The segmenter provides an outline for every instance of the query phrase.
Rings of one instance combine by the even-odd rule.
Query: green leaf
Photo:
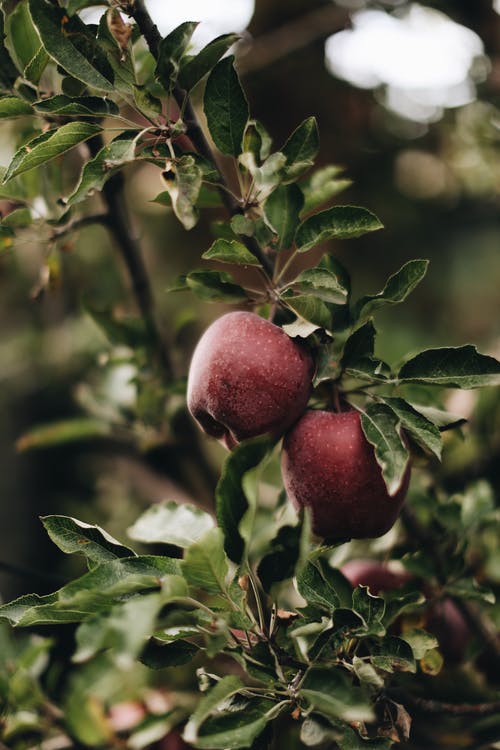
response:
[[[73,191],[66,199],[66,206],[72,206],[84,200],[87,196],[95,191],[100,191],[109,178],[126,164],[134,160],[136,141],[118,138],[99,150],[95,157],[84,165],[78,183]]]
[[[348,296],[348,290],[344,288],[335,274],[324,268],[317,267],[303,270],[293,283],[293,287],[297,286],[302,293],[307,294],[311,294],[323,301],[338,304],[345,304]]]
[[[400,423],[399,419],[390,408],[383,404],[375,403],[367,406],[365,411],[361,415],[361,425],[366,438],[374,447],[377,461],[381,467],[382,473],[389,495],[394,496],[400,488],[408,465],[409,453],[400,433]]]
[[[209,270],[199,270],[190,273],[178,281],[178,285],[170,291],[176,291],[191,290],[196,296],[205,301],[212,302],[224,301],[225,302],[242,302],[247,300],[247,295],[244,289],[235,283],[231,275],[225,272]]]
[[[207,120],[208,127],[213,140],[218,149],[224,154],[235,156],[240,154],[242,141],[249,114],[248,103],[233,65],[234,57],[230,56],[220,61],[211,72],[207,82],[204,97],[204,110]]]
[[[212,245],[201,257],[206,260],[213,260],[225,263],[229,263],[241,265],[260,266],[259,262],[253,254],[246,248],[244,244],[236,240],[228,240],[220,238],[216,240]]]
[[[389,365],[373,356],[374,350],[376,331],[372,321],[370,320],[350,335],[345,344],[341,363],[341,367],[345,370],[347,374],[359,379],[363,379],[382,382],[391,376]]]
[[[77,15],[67,16],[65,10],[54,5],[46,0],[29,0],[29,8],[31,16],[40,36],[44,48],[53,60],[72,76],[93,88],[111,93],[113,92],[113,70],[89,29],[80,19]]]
[[[224,705],[230,697],[241,690],[244,686],[240,679],[234,676],[226,676],[221,679],[199,702],[196,709],[186,725],[184,732],[184,738],[188,743],[196,742],[199,728],[203,723],[220,705]]]
[[[103,563],[65,586],[56,592],[45,596],[26,595],[0,607],[0,617],[9,620],[12,625],[17,626],[64,622],[80,622],[89,614],[108,610],[120,597],[149,589],[161,589],[163,576],[180,574],[179,562],[165,557],[139,556],[131,558],[122,558]]]
[[[23,77],[37,85],[48,62],[49,58],[40,42],[40,38],[33,23],[30,13],[27,0],[21,0],[13,10],[6,15],[5,24],[12,55]]]
[[[297,575],[297,587],[299,592],[310,605],[317,606],[330,612],[340,606],[340,599],[335,589],[325,573],[324,568],[319,561],[315,563],[307,562]]]
[[[393,636],[387,636],[372,642],[370,646],[371,657],[371,661],[374,666],[390,673],[395,671],[412,672],[416,671],[415,659],[410,645],[400,638]]]
[[[183,575],[190,584],[208,593],[223,594],[227,593],[228,562],[224,550],[224,541],[221,529],[213,527],[186,550],[182,564]]]
[[[320,243],[333,238],[342,239],[348,239],[358,237],[368,232],[380,230],[383,226],[376,216],[366,209],[354,206],[336,206],[311,216],[299,226],[296,235],[297,250],[302,253],[307,251]]]
[[[187,584],[181,576],[169,575],[162,578],[162,589],[160,593],[146,594],[142,592],[137,596],[131,597],[112,606],[109,611],[89,617],[79,626],[75,634],[77,649],[72,661],[79,663],[91,659],[102,649],[111,649],[117,667],[130,668],[137,657],[147,645],[147,641],[155,630],[157,616],[164,607],[178,598],[187,596]]]
[[[151,119],[156,120],[157,117],[162,114],[162,103],[160,99],[152,95],[146,86],[134,85],[133,92],[134,101],[137,108],[142,114]]]
[[[367,625],[368,629],[367,633],[371,635],[380,636],[385,635],[385,628],[382,621],[385,613],[385,601],[380,597],[371,595],[367,587],[358,586],[353,590],[352,597],[352,603],[354,611],[358,613],[363,618]]]
[[[198,213],[196,205],[202,184],[202,171],[195,161],[194,157],[190,155],[185,155],[173,161],[169,161],[166,168],[162,173],[162,179],[171,200],[173,211],[186,230],[192,229],[198,221]]]
[[[192,36],[198,24],[197,22],[190,22],[188,21],[181,24],[160,41],[158,55],[158,59],[155,72],[156,76],[167,91],[171,91],[175,85],[181,65],[181,61],[190,42]]]
[[[319,328],[323,328],[329,332],[332,328],[332,315],[326,304],[320,299],[312,294],[304,295],[293,295],[288,289],[280,295],[281,300],[301,318],[311,324]]]
[[[2,230],[6,229],[14,229],[26,227],[33,223],[33,217],[30,209],[23,207],[15,209],[9,213],[1,220],[0,225]]]
[[[277,234],[279,240],[277,246],[279,250],[288,248],[292,245],[296,230],[299,223],[299,216],[304,202],[304,198],[301,189],[295,184],[278,186],[267,199],[264,205],[264,211],[268,226]]]
[[[54,96],[34,102],[33,106],[38,112],[64,116],[102,117],[119,115],[119,109],[113,100],[95,96],[89,96],[71,97],[63,94],[59,94]]]
[[[467,600],[475,600],[490,604],[494,604],[496,600],[495,594],[487,587],[479,585],[475,579],[469,578],[448,584],[444,587],[446,592],[450,595],[459,598]]]
[[[383,620],[386,627],[387,627],[395,621],[403,611],[416,605],[424,603],[425,599],[424,595],[420,592],[414,591],[402,594],[394,591],[392,592],[386,592],[384,596],[386,600],[386,607]]]
[[[430,261],[417,259],[409,261],[398,271],[389,278],[383,290],[376,295],[366,296],[360,299],[356,305],[355,314],[360,321],[364,320],[377,310],[383,306],[396,304],[404,301],[411,292],[420,282],[424,278]]]
[[[5,96],[0,98],[0,119],[6,119],[33,114],[33,109],[28,103],[14,96]]]
[[[336,667],[324,668],[315,668],[308,669],[299,694],[306,699],[312,708],[329,717],[339,718],[348,722],[363,721],[373,721],[374,717],[373,710],[361,689],[353,685],[345,671]]]
[[[153,505],[145,511],[127,531],[128,536],[134,540],[149,544],[161,543],[174,545],[185,548],[198,541],[203,534],[214,526],[214,521],[209,514],[193,505],[187,504],[181,504],[171,501]]]
[[[313,164],[319,149],[319,134],[316,119],[313,117],[309,117],[301,123],[291,135],[282,148],[281,152],[286,158],[285,170],[284,171],[287,179],[291,181],[295,180],[307,169]]]
[[[398,374],[398,379],[402,382],[422,383],[428,385],[435,385],[443,387],[455,387],[465,389],[471,389],[486,386],[500,385],[500,362],[495,358],[478,353],[475,347],[471,345],[466,345],[461,347],[429,349],[418,354],[403,365]]]
[[[198,53],[186,62],[182,63],[178,77],[179,85],[188,92],[192,90],[197,83],[207,74],[208,74],[221,58],[240,37],[238,34],[230,33],[221,35],[209,43]]]
[[[15,176],[39,166],[61,155],[77,145],[102,132],[102,128],[94,124],[82,122],[73,122],[48,131],[36,137],[20,148],[15,154],[4,176],[4,183]]]
[[[151,669],[157,670],[179,666],[189,663],[199,651],[199,647],[189,641],[181,640],[168,644],[152,639],[141,654],[140,660],[143,664]]]
[[[237,214],[231,218],[230,223],[230,227],[233,232],[237,235],[251,237],[255,235],[255,221],[241,214]]]
[[[55,422],[33,427],[16,441],[16,449],[21,452],[28,450],[42,448],[85,440],[94,440],[101,437],[106,437],[110,435],[110,427],[108,423],[94,418],[82,417]]]
[[[28,192],[23,178],[14,179],[9,181],[8,185],[3,184],[4,177],[7,170],[7,167],[0,167],[0,198],[3,199],[24,203],[28,197]]]
[[[295,571],[295,567],[300,557],[300,547],[302,535],[302,530],[300,525],[294,526],[285,525],[280,528],[276,536],[271,542],[269,546],[269,551],[263,558],[259,564],[258,569],[258,576],[265,590],[269,591],[274,583],[283,581],[293,577]]]
[[[368,357],[372,357],[374,353],[376,330],[372,320],[370,320],[352,333],[347,340],[345,344],[342,360],[342,365],[347,368],[350,364],[354,363],[363,358]]]
[[[428,651],[432,650],[439,647],[438,639],[433,635],[421,629],[414,629],[410,630],[404,630],[401,637],[409,644],[412,649],[414,657],[417,660],[423,659]]]
[[[8,50],[5,45],[4,22],[4,16],[3,12],[0,12],[0,91],[10,94],[18,77],[18,71],[12,60]]]
[[[66,554],[80,553],[84,555],[93,566],[117,558],[132,557],[136,555],[134,551],[122,545],[105,531],[98,526],[85,523],[71,517],[59,515],[41,517],[44,527],[52,541]]]
[[[442,444],[442,439],[438,427],[417,411],[406,400],[396,397],[383,397],[383,402],[390,407],[399,419],[404,428],[423,449],[431,452],[439,459],[441,458]]]
[[[352,180],[339,178],[337,176],[344,171],[342,167],[329,165],[314,172],[307,181],[301,184],[301,188],[304,194],[305,200],[302,214],[306,214],[320,207],[352,184]]]
[[[226,750],[251,747],[264,730],[274,711],[275,705],[269,700],[252,698],[239,701],[237,710],[231,707],[227,712],[207,720],[201,728],[195,746],[209,750]]]
[[[434,407],[411,402],[411,406],[418,412],[438,427],[442,431],[457,427],[467,422],[466,418],[460,416],[444,410]]]
[[[249,506],[243,487],[243,480],[246,473],[260,464],[268,454],[272,447],[272,442],[265,436],[240,443],[227,458],[222,468],[221,476],[216,489],[216,513],[218,522],[224,534],[224,547],[229,558],[234,562],[239,563],[243,557],[245,544],[239,529],[239,525]]]
[[[268,158],[270,154],[272,145],[272,140],[269,134],[262,124],[257,120],[249,120],[245,129],[243,140],[243,153],[248,153],[253,156],[255,164],[260,164]]]
[[[132,666],[134,660],[144,648],[147,637],[154,631],[156,617],[163,605],[162,599],[159,594],[148,594],[132,598],[114,605],[109,612],[88,618],[76,630],[75,637],[77,648],[73,658],[73,662],[80,663],[92,658],[100,651],[105,649],[110,650],[118,665],[125,668]],[[183,579],[179,579],[185,585]]]
[[[261,166],[257,166],[255,158],[253,154],[249,152],[245,152],[239,156],[239,162],[249,171],[253,179],[259,204],[263,202],[282,181],[283,177],[283,170],[286,163],[286,156],[280,152],[271,154],[264,162]]]

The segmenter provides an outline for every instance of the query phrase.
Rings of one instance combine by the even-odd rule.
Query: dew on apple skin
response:
[[[410,474],[409,466],[406,472],[400,489],[393,497],[389,496],[371,445],[367,441],[362,431],[359,414],[354,411],[340,413],[321,411],[308,411],[285,436],[282,454],[282,474],[287,495],[296,508],[308,507],[311,511],[313,531],[319,536],[331,539],[360,538],[371,538],[383,535],[389,530],[397,518],[407,490]]]
[[[202,336],[193,354],[188,381],[188,405],[192,414],[206,432],[220,439],[230,448],[243,439],[267,433],[277,437],[301,415],[306,407],[312,387],[313,363],[311,356],[305,347],[289,337],[282,329],[252,313],[240,311],[226,314],[213,323]],[[221,425],[223,430],[215,429],[214,425]]]

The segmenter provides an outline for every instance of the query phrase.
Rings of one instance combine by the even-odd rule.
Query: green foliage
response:
[[[106,212],[97,217],[121,247],[141,317],[119,318],[111,303],[104,310],[84,305],[108,341],[92,351],[107,351],[77,394],[82,413],[29,429],[17,442],[19,451],[96,440],[123,444],[138,461],[151,448],[169,457],[173,490],[179,482],[193,502],[164,501],[147,508],[127,529],[131,541],[154,546],[151,555],[135,551],[99,527],[62,514],[42,517],[46,532],[63,553],[83,555],[89,570],[50,594],[26,594],[0,608],[0,738],[15,750],[34,746],[147,747],[174,728],[197,748],[266,748],[274,744],[384,750],[409,735],[410,711],[428,694],[445,695],[453,661],[447,652],[446,618],[439,620],[439,605],[457,606],[456,616],[466,615],[461,681],[496,651],[484,636],[497,625],[498,544],[492,529],[500,519],[491,487],[482,481],[448,492],[437,464],[453,437],[440,434],[466,421],[445,408],[445,388],[476,388],[500,385],[500,362],[469,345],[426,350],[408,358],[399,368],[377,357],[377,331],[371,317],[380,309],[403,302],[426,275],[427,260],[410,260],[386,281],[382,291],[352,300],[349,274],[334,256],[339,242],[382,229],[382,222],[367,208],[331,203],[351,182],[336,165],[313,169],[320,143],[315,117],[305,119],[277,152],[263,124],[253,119],[230,50],[239,36],[225,33],[192,56],[189,47],[196,22],[183,23],[162,40],[144,26],[136,3],[113,3],[96,27],[84,23],[77,11],[98,4],[87,0],[5,2],[0,17],[0,119],[19,118],[14,157],[1,171],[0,198],[14,205],[1,221],[0,249],[10,249],[35,229],[47,234],[47,289],[58,267],[61,241],[91,218],[90,199],[99,192]],[[197,224],[201,208],[230,208],[228,221],[217,225],[214,242],[201,256],[204,261],[233,266],[234,276],[209,265],[180,275],[170,291],[191,291],[202,301],[256,308],[311,351],[317,365],[310,407],[320,409],[357,409],[390,495],[398,493],[411,463],[417,466],[402,521],[378,544],[363,548],[378,563],[402,563],[408,574],[399,587],[351,586],[340,564],[361,554],[357,545],[331,547],[311,537],[309,512],[297,516],[281,490],[277,443],[266,435],[238,444],[225,460],[214,494],[214,513],[206,511],[210,499],[197,496],[219,455],[206,454],[185,423],[184,354],[176,348],[191,315],[172,316],[166,324],[171,351],[164,352],[145,272],[116,194],[117,174],[135,175],[145,163],[165,186],[153,203],[169,208],[187,231]],[[12,637],[11,628],[57,626],[73,627],[74,651],[39,635]],[[112,709],[123,700],[139,702],[146,716],[124,731],[112,725]],[[194,117],[190,92],[207,76],[202,105],[211,140],[224,159],[213,153]],[[109,373],[124,366],[134,396],[122,402]],[[469,694],[486,704],[497,697],[484,672]],[[168,707],[151,709],[146,696],[160,684],[168,690]],[[40,219],[32,208],[38,197],[47,208]],[[117,9],[134,18],[135,26],[126,25]],[[169,545],[169,558],[155,545]]]

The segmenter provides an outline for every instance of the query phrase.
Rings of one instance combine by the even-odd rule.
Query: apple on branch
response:
[[[206,433],[218,439],[230,450],[242,440],[265,434],[278,438],[305,410],[312,388],[314,365],[312,357],[304,345],[289,337],[281,328],[251,312],[237,311],[222,315],[203,334],[193,354],[188,377],[187,396],[188,409]]]
[[[336,412],[318,410],[307,412],[284,437],[282,455],[282,475],[287,495],[298,511],[305,506],[311,511],[313,532],[318,536],[332,540],[343,540],[351,538],[374,538],[384,534],[392,527],[398,516],[407,492],[411,470],[408,464],[400,487],[393,496],[389,496],[373,447],[367,440],[362,429],[359,415],[356,411]]]

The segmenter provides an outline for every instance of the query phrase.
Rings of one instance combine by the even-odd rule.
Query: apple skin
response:
[[[203,334],[193,354],[188,377],[187,400],[189,411],[205,432],[223,442],[229,450],[244,439],[266,434],[277,438],[304,412],[312,389],[313,360],[306,347],[292,339],[279,327],[251,312],[238,311],[225,314],[214,322]]]
[[[369,588],[371,594],[376,595],[384,591],[388,591],[400,588],[413,578],[410,574],[403,570],[394,570],[386,564],[377,560],[361,559],[355,559],[349,561],[342,566],[340,570],[354,588],[360,585]]]
[[[352,410],[344,412],[308,411],[284,437],[282,456],[282,475],[287,494],[296,509],[309,508],[312,515],[312,529],[317,536],[334,540],[342,540],[352,538],[374,538],[385,534],[392,526],[397,518],[407,492],[411,472],[409,464],[404,476],[401,487],[393,497],[389,496],[373,448],[366,439],[362,430],[359,414]]]
[[[156,750],[194,750],[192,745],[188,745],[183,739],[179,730],[174,729],[159,742]]]

